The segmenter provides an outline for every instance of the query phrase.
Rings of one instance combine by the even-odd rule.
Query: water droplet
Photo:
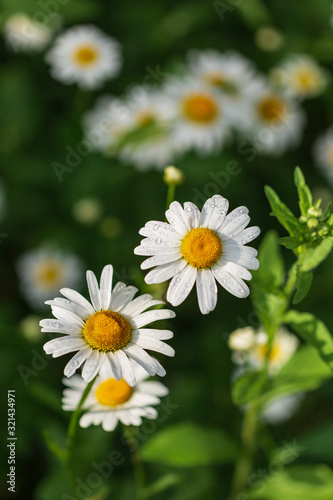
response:
[[[227,280],[226,279],[222,279],[222,283],[227,283]]]
[[[178,277],[176,278],[175,279],[176,284],[177,283],[180,282],[180,278]]]
[[[159,229],[159,225],[157,224],[156,223],[153,227],[153,230],[156,231]]]
[[[184,286],[187,288],[190,288],[191,286],[192,285],[188,282],[186,282]]]
[[[240,271],[238,271],[237,274],[238,276],[242,276],[242,272]]]
[[[244,289],[243,288],[239,288],[238,290],[240,293],[244,293]]]
[[[174,224],[174,218],[170,217],[169,216],[169,220],[170,224]]]
[[[192,212],[192,207],[191,206],[187,206],[186,209],[187,212]]]
[[[52,326],[52,322],[51,321],[47,321],[47,326],[51,327]]]

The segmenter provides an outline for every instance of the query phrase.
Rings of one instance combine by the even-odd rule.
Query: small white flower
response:
[[[298,97],[303,99],[315,97],[323,92],[328,82],[328,76],[325,70],[321,68],[315,59],[307,55],[299,54],[295,54],[290,56],[278,66],[271,71],[271,78],[274,83],[281,86],[285,90],[287,94],[294,97]]]
[[[18,262],[17,271],[20,281],[20,286],[23,293],[27,300],[36,308],[40,308],[43,302],[58,291],[60,287],[67,286],[78,286],[82,278],[82,261],[76,256],[53,248],[43,247],[21,256]]]
[[[251,332],[255,335],[253,339],[251,334],[251,345],[248,344],[248,348],[244,350],[243,346],[235,345],[229,342],[230,349],[233,349],[234,353],[233,359],[235,363],[248,366],[259,370],[265,365],[268,352],[268,335],[261,328],[257,333]],[[277,332],[274,338],[269,357],[268,370],[269,374],[276,374],[289,360],[293,355],[299,345],[299,341],[297,337],[289,332],[284,328],[280,328]],[[232,339],[233,334],[239,332],[239,330],[237,330],[230,335]],[[249,326],[248,330],[253,330]]]
[[[147,373],[138,365],[132,362],[131,366],[135,375],[137,382],[135,386],[131,387],[123,378],[118,381],[110,376],[104,366],[102,368],[92,387],[90,392],[84,404],[84,408],[86,411],[80,419],[80,426],[85,428],[91,425],[101,425],[105,431],[113,431],[119,421],[125,425],[130,425],[139,426],[142,422],[142,417],[153,419],[157,418],[157,410],[152,407],[160,403],[160,398],[168,394],[168,390],[162,383],[155,381],[146,381]],[[79,375],[75,375],[68,379],[63,379],[64,384],[69,388],[64,389],[62,402],[64,411],[75,411],[87,384]]]
[[[296,413],[300,406],[300,405],[304,398],[304,393],[298,393],[296,394],[290,394],[285,396],[279,397],[269,401],[264,407],[261,413],[261,418],[268,424],[273,425],[277,425],[282,423],[288,420]]]
[[[331,127],[317,139],[314,145],[313,152],[315,161],[318,166],[321,170],[323,174],[333,186],[333,127]]]
[[[230,349],[238,351],[248,351],[253,345],[255,341],[255,332],[253,328],[249,327],[245,327],[236,330],[231,333],[228,340],[228,344]]]
[[[230,105],[223,95],[211,87],[200,82],[200,80],[189,77],[181,81],[174,79],[167,81],[164,88],[166,96],[169,97],[172,103],[170,109],[173,115],[173,141],[179,148],[185,151],[192,148],[199,154],[205,155],[218,151],[224,144],[230,135],[232,122],[230,109]]]
[[[88,382],[98,374],[103,364],[109,365],[110,374],[119,381],[123,377],[130,386],[135,385],[135,378],[129,358],[141,365],[149,375],[165,376],[165,371],[158,361],[152,358],[144,349],[152,350],[170,356],[174,356],[174,350],[162,341],[173,337],[173,333],[167,330],[147,329],[148,324],[155,321],[175,317],[175,312],[163,309],[145,311],[150,307],[164,303],[154,299],[148,293],[133,299],[138,289],[118,282],[112,290],[113,267],[108,265],[103,268],[99,286],[93,271],[87,271],[87,280],[91,303],[76,291],[66,288],[60,291],[65,298],[56,298],[45,303],[50,304],[56,320],[45,319],[40,322],[43,332],[61,333],[65,335],[47,342],[44,346],[45,353],[58,357],[71,352],[78,351],[65,367],[64,374],[69,378],[84,363],[82,374],[83,379]]]
[[[257,252],[254,248],[243,246],[258,236],[260,232],[259,227],[252,227],[245,229],[249,222],[248,209],[243,206],[234,210],[227,215],[228,201],[220,195],[215,195],[207,200],[201,212],[192,202],[186,202],[183,207],[176,201],[172,203],[166,213],[166,217],[169,223],[156,221],[150,221],[138,232],[145,237],[133,252],[138,255],[150,256],[141,265],[142,270],[157,266],[144,277],[147,284],[161,283],[172,278],[167,291],[167,299],[173,306],[177,306],[183,302],[189,294],[195,282],[200,310],[203,314],[207,314],[215,308],[217,301],[217,289],[216,280],[228,291],[238,297],[243,298],[249,296],[249,289],[242,279],[250,280],[252,276],[248,269],[258,269],[259,263],[256,258]]]
[[[16,13],[7,19],[4,26],[4,35],[9,46],[16,52],[35,52],[42,51],[48,44],[52,35],[52,29],[46,25],[38,22],[34,20],[24,13]]]
[[[66,31],[57,38],[53,46],[47,55],[46,60],[51,64],[51,73],[54,78],[65,84],[71,84],[75,83],[84,89],[94,89],[99,88],[104,81],[115,77],[118,73],[121,65],[120,48],[119,44],[112,38],[106,35],[96,27],[92,25],[85,25],[81,26],[76,26]]]
[[[277,91],[269,85],[264,80],[258,81],[252,86],[251,95],[248,96],[252,105],[252,114],[251,125],[248,131],[248,140],[253,143],[257,150],[265,154],[280,155],[286,151],[289,147],[297,145],[300,140],[303,127],[305,123],[304,113],[297,106],[296,102],[291,98]]]

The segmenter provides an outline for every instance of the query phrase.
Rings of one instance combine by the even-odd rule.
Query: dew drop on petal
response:
[[[157,238],[156,240],[155,238],[155,243],[156,245],[160,245],[162,243],[162,239],[161,238]]]

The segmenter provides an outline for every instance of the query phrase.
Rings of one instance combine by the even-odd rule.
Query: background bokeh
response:
[[[50,315],[48,308],[32,309],[20,291],[16,269],[18,258],[47,242],[80,257],[85,267],[99,274],[106,263],[113,263],[119,280],[141,286],[141,292],[148,290],[138,269],[141,259],[132,252],[141,239],[137,231],[149,220],[163,220],[167,188],[159,171],[138,172],[134,167],[94,153],[88,154],[60,183],[51,165],[54,160],[64,164],[67,146],[75,149],[82,138],[81,117],[92,105],[98,95],[107,92],[122,96],[129,86],[142,83],[149,69],[175,73],[189,49],[234,49],[254,61],[259,70],[266,72],[288,54],[295,52],[309,53],[333,73],[333,29],[329,21],[333,14],[331,1],[246,0],[230,3],[221,20],[221,2],[191,1],[136,1],[70,0],[58,8],[64,27],[85,23],[93,23],[121,42],[124,62],[120,76],[104,85],[101,91],[82,93],[74,86],[65,86],[51,78],[43,53],[34,55],[12,52],[1,38],[0,97],[0,130],[1,180],[5,201],[1,220],[0,269],[0,328],[1,332],[0,371],[3,393],[1,405],[2,436],[6,436],[6,390],[14,388],[16,393],[17,433],[17,498],[44,500],[61,498],[65,479],[62,467],[47,449],[41,433],[47,429],[55,440],[64,443],[68,415],[60,409],[61,381],[64,359],[53,360],[43,354],[44,337],[38,333],[28,336],[22,320],[33,314],[39,319]],[[220,428],[238,440],[242,414],[231,402],[230,389],[233,366],[226,340],[231,331],[247,323],[251,308],[249,300],[241,301],[220,289],[217,309],[206,317],[199,314],[194,291],[177,312],[177,318],[169,325],[176,335],[171,343],[176,351],[176,358],[163,360],[168,373],[164,381],[170,389],[170,402],[177,407],[157,423],[158,428],[187,420],[208,428]],[[256,154],[252,161],[233,144],[217,155],[203,158],[189,152],[176,163],[184,172],[187,181],[176,191],[178,201],[194,201],[201,207],[205,198],[218,192],[230,200],[231,209],[243,204],[249,207],[252,223],[260,226],[263,234],[272,227],[285,234],[272,217],[263,190],[264,185],[270,184],[298,215],[293,175],[294,166],[300,165],[313,192],[329,201],[333,190],[314,165],[312,154],[313,141],[333,122],[333,95],[331,83],[323,95],[302,104],[307,116],[307,123],[301,145],[279,157]],[[307,445],[299,460],[310,464],[312,460],[333,465],[333,384],[330,380],[319,390],[306,396],[298,412],[288,423],[270,429],[277,442],[307,439]],[[133,497],[133,475],[128,452],[119,430],[106,435],[102,428],[90,428],[79,432],[78,469],[82,478],[88,473],[92,460],[101,461],[113,450],[120,450],[126,458],[109,480],[110,498],[127,499]],[[183,468],[180,472],[182,481],[158,498],[193,500],[224,498],[228,489],[233,463],[223,465]],[[300,308],[309,309],[331,326],[332,322],[333,267],[329,257],[316,273],[312,289]],[[85,197],[97,199],[103,208],[93,225],[84,225],[72,214],[76,202]],[[34,15],[44,3],[31,0],[2,0],[0,18],[3,23],[10,13],[21,11]],[[268,51],[258,45],[258,29],[265,25],[273,26],[282,33],[283,43],[277,51]],[[242,169],[221,189],[212,180],[212,173],[219,174],[229,160],[236,160]],[[153,479],[174,468],[157,464],[147,464],[148,475]],[[7,473],[7,452],[1,450],[0,472],[3,479]],[[13,498],[2,479],[0,497]],[[22,366],[29,370],[26,385],[22,377]],[[83,278],[80,292],[87,294]],[[290,263],[292,258],[286,250],[286,259]]]

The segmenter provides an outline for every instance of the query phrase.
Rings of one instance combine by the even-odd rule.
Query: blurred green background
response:
[[[79,103],[76,86],[65,86],[51,78],[43,54],[29,55],[11,52],[1,38],[0,97],[0,128],[1,182],[4,188],[6,209],[1,224],[0,264],[1,287],[0,314],[1,343],[0,366],[3,393],[1,405],[2,436],[6,437],[7,389],[16,389],[17,435],[17,498],[47,500],[61,499],[65,479],[62,467],[47,449],[41,433],[46,428],[56,440],[63,444],[69,415],[60,409],[61,381],[64,359],[54,360],[43,355],[44,336],[27,339],[20,321],[34,313],[40,318],[49,316],[48,308],[33,311],[20,292],[15,268],[19,256],[47,242],[54,242],[61,248],[78,255],[87,267],[99,275],[105,263],[113,263],[119,278],[131,284],[143,281],[136,271],[142,259],[133,255],[133,248],[141,241],[137,231],[149,220],[163,220],[166,194],[161,172],[140,173],[132,167],[94,153],[89,155],[60,183],[50,165],[55,161],[64,162],[67,145],[75,148],[82,138],[81,116],[93,103],[98,95],[107,92],[122,96],[129,85],[142,84],[149,68],[174,73],[189,49],[234,49],[254,61],[258,69],[265,72],[291,52],[311,53],[326,69],[333,71],[333,30],[329,23],[332,12],[331,1],[248,0],[229,2],[221,20],[221,2],[191,1],[135,1],[71,0],[58,8],[64,27],[87,23],[95,24],[120,42],[123,48],[124,65],[120,75],[97,92],[86,93]],[[207,429],[215,428],[238,441],[242,414],[231,402],[230,387],[233,368],[226,339],[229,332],[249,322],[250,300],[240,301],[220,289],[217,309],[206,317],[199,314],[194,291],[177,312],[177,318],[167,326],[176,333],[171,343],[177,352],[174,359],[162,359],[167,371],[165,382],[170,389],[170,401],[175,407],[166,418],[158,420],[156,429],[188,420]],[[269,183],[298,214],[293,177],[293,168],[300,164],[311,188],[332,200],[332,190],[313,164],[311,149],[316,136],[333,122],[333,95],[331,83],[324,95],[303,104],[308,119],[301,145],[280,157],[256,156],[252,161],[240,154],[236,144],[213,157],[201,158],[189,153],[176,164],[185,172],[186,182],[176,191],[179,202],[194,201],[201,207],[205,197],[213,195],[211,172],[219,174],[230,159],[238,161],[242,171],[218,192],[230,200],[231,209],[243,204],[249,207],[253,224],[261,226],[262,234],[275,227],[281,236],[285,235],[272,217],[262,188]],[[308,440],[299,460],[304,463],[318,462],[333,465],[333,382],[328,382],[318,391],[308,394],[297,414],[287,423],[271,429],[277,443]],[[180,474],[180,482],[155,498],[209,500],[226,497],[233,466],[232,462],[182,468],[148,463],[147,472],[152,481],[167,472]],[[119,450],[126,457],[108,481],[110,495],[97,498],[133,498],[133,476],[129,454],[118,430],[108,436],[100,427],[79,431],[78,469],[83,480],[89,472],[93,459],[100,463],[113,450]],[[333,267],[330,257],[318,270],[310,293],[301,308],[309,309],[331,326],[332,322]],[[83,197],[97,198],[102,205],[102,216],[91,226],[82,225],[73,216],[73,205]],[[257,29],[268,24],[283,34],[284,44],[275,52],[264,51],[256,42]],[[43,3],[30,0],[1,0],[1,22],[13,13],[21,10],[34,16]],[[7,452],[1,451],[0,472],[3,479],[7,473]],[[26,386],[18,370],[21,365],[33,370]],[[0,495],[3,499],[13,497],[2,480]],[[83,279],[81,292],[87,294]],[[286,252],[288,263],[292,257]]]

